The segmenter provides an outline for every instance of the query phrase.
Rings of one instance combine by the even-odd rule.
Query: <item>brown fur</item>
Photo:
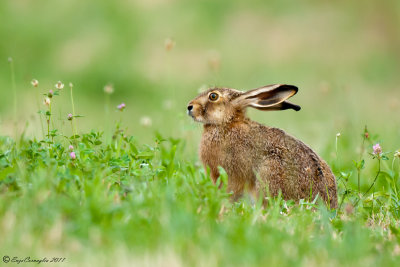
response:
[[[337,208],[337,198],[335,177],[326,162],[319,157],[314,151],[302,142],[280,130],[262,125],[247,118],[245,114],[246,107],[250,105],[244,93],[233,89],[223,88],[213,88],[201,94],[189,103],[192,108],[189,113],[195,120],[205,124],[200,146],[200,156],[205,168],[210,167],[212,181],[216,182],[219,176],[218,165],[225,169],[228,175],[228,192],[233,192],[233,200],[239,199],[247,188],[255,196],[265,197],[267,189],[272,196],[276,196],[281,192],[284,199],[292,199],[297,201],[301,199],[312,200],[318,195],[332,208]],[[293,93],[291,92],[281,99],[277,106],[282,106],[283,101],[296,93],[298,88],[293,87],[297,90]],[[217,101],[210,101],[209,94],[213,92],[217,93],[219,97]],[[260,102],[268,102],[263,98]],[[267,108],[255,107],[262,110]]]

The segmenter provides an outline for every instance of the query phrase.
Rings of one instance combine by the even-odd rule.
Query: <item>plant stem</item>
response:
[[[397,189],[397,180],[394,180],[394,186],[396,190],[396,194],[399,198],[399,195]],[[399,170],[398,168],[399,172],[399,177],[400,175],[400,159],[399,162]]]
[[[393,178],[392,180],[395,193],[396,197],[398,197],[397,184],[395,177],[396,177],[395,172],[395,167],[394,165],[396,160],[396,156],[393,158],[392,165]],[[399,161],[399,173],[400,171],[400,159]]]
[[[39,90],[37,87],[36,94],[36,98],[38,113],[40,121],[41,131],[42,129],[42,136],[44,140],[45,138],[45,134],[43,124],[43,120],[42,115],[40,111],[40,107],[39,94]]]
[[[50,140],[50,131],[51,115],[52,110],[51,112],[51,105],[52,101],[51,99],[49,105],[49,109],[48,122],[47,120],[48,126],[48,132],[47,136]]]
[[[71,130],[72,134],[74,134],[74,130],[72,118],[70,122],[71,124]]]
[[[378,177],[379,177],[379,175],[381,171],[381,159],[382,158],[378,157],[378,171],[373,182],[366,192],[363,195],[363,197],[372,189],[376,182]]]
[[[372,194],[372,216],[374,216],[374,191]]]
[[[118,158],[120,155],[121,146],[123,137],[122,134],[123,134],[122,132],[118,141],[117,148],[117,152]]]
[[[335,146],[336,156],[336,164],[338,169],[340,170],[339,164],[338,151],[338,139],[339,137],[337,133],[336,138]]]
[[[72,122],[74,126],[73,129],[74,133],[72,134],[77,135],[77,129],[75,119],[75,110],[74,106],[73,91],[73,87],[71,83],[70,85],[70,92],[72,107],[73,122]]]
[[[49,129],[50,121],[48,117],[47,119],[47,138],[49,138],[49,132],[50,130]]]
[[[109,140],[110,142],[110,122],[109,118],[110,102],[110,95],[109,93],[105,93],[105,107],[106,125],[106,134],[105,136],[106,142],[107,144]]]
[[[366,137],[365,136],[365,131],[366,131],[365,129],[363,139],[361,147],[360,158],[359,156],[359,161],[361,164],[362,157],[364,153],[364,146]],[[360,165],[357,169],[358,173],[358,187],[359,195],[361,195],[360,183],[361,173],[361,167]]]
[[[167,51],[166,56],[166,63],[167,83],[170,90],[170,94],[174,102],[175,98],[175,87],[173,86],[172,77],[172,70],[171,65],[172,67],[171,61],[171,57],[170,52],[172,51]]]
[[[121,135],[120,136],[120,137],[118,141],[116,139],[117,145],[117,155],[120,156],[120,151],[121,143],[123,136],[123,130],[119,130],[121,125],[122,125],[122,110],[120,113],[120,120],[117,127],[117,134]]]
[[[17,140],[17,101],[17,92],[16,88],[15,75],[13,59],[10,57],[8,60],[10,67],[11,79],[13,94],[13,109],[15,133],[15,140]]]
[[[381,159],[379,154],[378,159],[378,170],[375,177],[373,182],[366,192],[362,195],[362,198],[364,198],[368,192],[372,189],[376,182],[381,172]],[[354,207],[356,207],[361,199],[360,197],[355,204]]]
[[[341,177],[338,178],[342,181],[342,182],[345,188],[345,193],[344,193],[340,204],[338,210],[339,213],[342,207],[342,205],[348,193],[348,189],[347,188],[346,183],[343,182],[343,178]]]

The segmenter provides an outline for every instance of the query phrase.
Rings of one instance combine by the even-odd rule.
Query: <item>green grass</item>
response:
[[[399,1],[339,1],[331,2],[311,0],[295,6],[291,1],[264,1],[204,0],[193,2],[182,0],[135,1],[79,0],[45,1],[0,1],[0,16],[4,22],[0,26],[0,95],[0,263],[4,255],[23,257],[66,257],[68,265],[207,266],[330,266],[396,266],[400,259],[400,224],[399,179],[400,159],[393,155],[400,146],[399,48]],[[249,109],[249,117],[267,125],[281,128],[308,144],[328,162],[337,178],[340,209],[331,211],[317,201],[305,200],[298,205],[275,198],[266,209],[246,198],[231,204],[227,191],[217,189],[202,168],[196,153],[202,128],[185,115],[186,104],[197,95],[198,89],[213,85],[248,90],[272,83],[295,84],[301,90],[292,100],[303,108],[300,112],[262,112]],[[65,88],[52,98],[52,110],[42,104],[44,97],[59,79],[65,83]],[[379,142],[385,153],[377,157],[372,155],[372,146]],[[166,38],[172,38],[176,45],[168,52],[164,46]],[[114,94],[105,95],[103,89],[106,84],[113,84]],[[73,145],[77,158],[70,159],[69,145]],[[126,102],[126,110],[120,113],[115,106]],[[73,81],[73,105],[68,84]],[[152,124],[139,123],[145,117],[151,118]],[[40,80],[37,88],[30,85],[32,79]],[[365,138],[364,125],[368,126],[369,139]],[[71,122],[66,119],[69,113],[75,116]],[[226,183],[227,175],[223,171],[222,180]]]
[[[369,163],[373,166],[356,165],[351,171],[356,171],[358,167],[364,176],[375,177],[375,172],[379,171],[379,187],[375,185],[370,192],[360,199],[353,175],[343,170],[338,173],[339,199],[345,202],[339,210],[330,210],[317,200],[302,201],[298,204],[278,198],[271,198],[269,207],[262,207],[260,202],[253,203],[246,197],[235,203],[231,202],[225,188],[219,190],[212,183],[209,177],[197,163],[184,157],[185,141],[181,139],[163,139],[158,133],[153,144],[141,145],[134,137],[126,135],[119,122],[110,143],[103,143],[102,133],[94,132],[68,137],[55,134],[43,140],[30,139],[22,137],[16,142],[8,137],[0,137],[0,227],[2,234],[0,241],[0,250],[3,255],[37,258],[65,257],[68,264],[130,265],[197,266],[324,266],[328,265],[355,266],[396,266],[400,258],[399,204],[398,183],[400,159],[394,159],[392,154],[382,154],[379,160],[383,162],[381,171],[375,169],[378,158]],[[371,136],[364,142],[366,151],[372,152],[369,143]],[[393,168],[385,161],[388,155],[393,162]],[[363,152],[360,159],[372,157]],[[72,159],[70,153],[74,150],[76,158]],[[226,183],[227,178],[225,173],[221,179]]]

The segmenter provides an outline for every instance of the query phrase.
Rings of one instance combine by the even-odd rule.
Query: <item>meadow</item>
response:
[[[55,266],[310,266],[398,266],[400,259],[400,118],[397,114],[400,106],[399,5],[398,1],[365,1],[364,5],[349,1],[325,2],[311,1],[295,7],[290,1],[251,1],[247,4],[237,1],[103,1],[43,1],[40,5],[32,1],[3,1],[0,5],[0,16],[5,22],[0,27],[0,34],[6,38],[0,45],[0,263],[12,266],[25,259],[56,261]],[[221,169],[224,187],[220,190],[214,185],[200,163],[197,152],[202,127],[185,114],[187,103],[201,91],[211,86],[221,86],[247,90],[271,83],[296,84],[300,89],[293,102],[302,106],[301,112],[263,112],[249,109],[248,116],[264,124],[281,128],[307,143],[329,163],[337,179],[339,207],[332,211],[317,199],[305,199],[298,203],[270,197],[267,208],[247,197],[232,203],[226,188],[227,174]]]

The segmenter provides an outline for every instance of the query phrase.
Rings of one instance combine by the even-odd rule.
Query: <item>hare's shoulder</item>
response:
[[[293,160],[297,161],[296,159],[312,157],[319,158],[315,152],[307,145],[300,140],[283,130],[279,128],[271,127],[266,126],[256,122],[252,122],[252,129],[254,138],[259,147],[263,149],[265,153],[270,154],[274,154],[282,158],[289,158],[289,160]]]
[[[258,123],[259,122],[250,121],[249,124],[251,131],[251,135],[255,138],[258,143],[263,143],[267,146],[275,145],[279,145],[281,146],[284,142],[285,144],[285,139],[290,138],[294,138],[289,135],[283,130],[279,128],[271,127]]]
[[[251,122],[254,135],[263,140],[267,143],[267,146],[278,146],[283,148],[292,149],[298,149],[303,150],[308,152],[312,149],[300,140],[283,130],[279,128],[266,126],[262,124],[255,122]]]

